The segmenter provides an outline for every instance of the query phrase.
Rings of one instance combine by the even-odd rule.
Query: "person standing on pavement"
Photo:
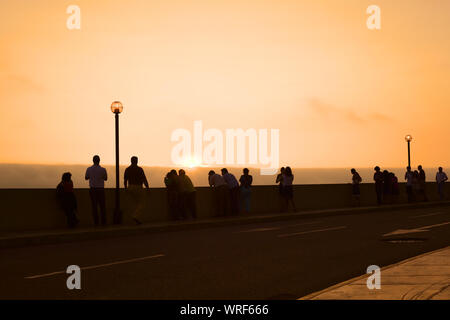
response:
[[[146,195],[142,187],[144,184],[147,189],[149,189],[149,185],[145,174],[143,169],[138,166],[138,157],[134,156],[131,159],[131,165],[125,170],[124,175],[124,186],[130,196],[133,200],[135,205],[135,209],[131,216],[136,223],[137,224],[142,224],[141,218],[145,204]]]
[[[85,176],[85,180],[89,180],[89,184],[90,188],[89,192],[91,201],[92,208],[92,212],[95,226],[99,226],[100,221],[103,226],[106,225],[106,207],[104,186],[104,182],[107,181],[107,173],[106,169],[100,166],[100,158],[97,154],[93,158],[93,165],[86,170]],[[98,213],[98,207],[100,207],[100,220]]]
[[[284,209],[285,202],[283,189],[283,185],[282,181],[285,169],[286,168],[282,167],[280,168],[280,172],[277,176],[276,179],[276,183],[279,184],[278,189],[280,205],[281,211],[285,210]]]
[[[243,176],[242,174],[239,180],[240,184],[241,198],[243,205],[245,213],[250,213],[251,188],[252,183],[253,179],[251,175],[249,175],[249,169],[244,167],[243,172]]]
[[[398,181],[398,179],[396,176],[393,172],[391,172],[392,190],[392,203],[397,203],[400,192]]]
[[[195,219],[197,218],[196,199],[196,191],[190,178],[186,175],[185,170],[181,169],[179,171],[179,184],[180,188],[181,206],[181,211],[183,219],[187,219],[189,213],[192,218]]]
[[[362,179],[358,172],[357,173],[356,169],[352,168],[351,170],[352,176],[352,196],[355,202],[359,207],[360,205],[360,184],[362,181]]]
[[[418,201],[418,196],[420,193],[419,173],[417,170],[416,170],[414,170],[413,173],[413,199],[414,201]]]
[[[440,197],[440,200],[444,200],[445,198],[445,191],[444,189],[445,183],[448,179],[448,178],[445,172],[443,172],[443,168],[441,167],[439,167],[436,176],[436,180],[438,188],[438,192]]]
[[[283,204],[282,211],[284,212],[288,211],[289,205],[291,202],[293,209],[294,212],[297,212],[297,210],[294,199],[293,190],[293,184],[294,176],[292,172],[292,170],[289,166],[287,167],[286,167],[282,176],[282,194],[284,202]]]
[[[232,216],[233,215],[238,215],[240,210],[239,193],[239,184],[237,180],[233,174],[229,173],[227,169],[223,168],[221,171],[223,177],[226,183],[227,183],[229,196],[229,202]]]
[[[409,165],[405,174],[406,186],[406,190],[408,198],[408,202],[410,203],[413,202],[414,198],[413,189],[413,184],[414,174],[411,170],[411,168]]]
[[[167,197],[169,212],[170,219],[175,220],[181,220],[180,207],[180,198],[181,200],[179,189],[179,181],[178,176],[176,170],[173,169],[169,172],[168,172],[164,180],[166,186],[167,192]]]
[[[388,170],[384,170],[383,173],[383,202],[385,203],[389,203],[391,202],[392,186],[391,176],[389,171]]]
[[[375,188],[377,200],[377,204],[380,205],[381,205],[383,200],[382,196],[383,192],[383,174],[379,166],[376,166],[374,169],[375,171],[373,179],[374,179],[375,183]]]
[[[76,214],[77,208],[77,200],[74,193],[73,187],[73,183],[71,179],[71,172],[65,172],[62,176],[62,180],[58,185],[56,190],[59,203],[62,209],[66,215],[68,227],[70,228],[74,228],[78,225],[79,221]]]
[[[276,183],[279,184],[279,194],[281,198],[283,194],[282,189],[282,180],[285,169],[286,168],[282,167],[280,168],[280,172],[277,176],[276,179]]]
[[[213,188],[213,199],[215,211],[217,216],[225,216],[227,212],[227,203],[228,203],[227,199],[228,193],[227,184],[224,179],[221,175],[217,174],[211,169],[208,174],[208,179],[210,187]]]
[[[426,174],[424,170],[423,169],[422,165],[419,165],[418,168],[419,175],[418,179],[419,185],[419,193],[422,195],[423,201],[427,202],[428,200],[428,198],[426,192]]]

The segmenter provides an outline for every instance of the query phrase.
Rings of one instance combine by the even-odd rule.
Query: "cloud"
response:
[[[0,74],[0,88],[6,92],[14,92],[12,93],[21,92],[19,93],[28,92],[40,92],[44,90],[44,87],[38,84],[28,77],[15,74],[6,73],[8,74]]]
[[[375,120],[382,121],[388,121],[393,120],[390,117],[384,114],[378,113],[372,113],[370,116],[370,118]]]
[[[314,113],[327,118],[331,117],[334,119],[341,119],[358,124],[362,124],[367,122],[378,121],[389,121],[392,119],[390,117],[384,114],[378,112],[365,115],[361,115],[350,108],[337,107],[331,104],[326,103],[316,98],[308,100],[308,105]]]

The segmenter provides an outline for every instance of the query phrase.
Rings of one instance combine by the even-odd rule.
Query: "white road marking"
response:
[[[246,233],[257,232],[261,232],[274,230],[278,230],[281,228],[277,227],[273,227],[271,228],[259,228],[251,229],[242,231],[232,232],[235,233]]]
[[[450,224],[450,222],[446,222],[444,223],[436,224],[428,226],[418,227],[420,228],[408,229],[399,229],[389,233],[383,234],[383,236],[398,235],[411,233],[426,232],[431,231],[428,229],[445,225]]]
[[[287,226],[288,227],[300,226],[305,225],[315,224],[322,223],[322,221],[312,221],[314,222],[309,222],[294,224]]]
[[[272,227],[258,228],[240,231],[232,232],[235,233],[243,233],[260,232],[276,230],[280,230],[279,229],[292,227],[306,225],[321,223],[323,221],[315,221],[311,222],[308,222],[295,224],[289,225],[285,225],[278,227]]]
[[[149,256],[138,258],[126,260],[118,261],[110,263],[103,264],[84,267],[79,268],[82,270],[87,270],[116,265],[120,264],[124,264],[134,262],[146,260],[161,257],[165,255],[163,254],[156,254],[158,255]],[[25,277],[25,279],[33,279],[47,277],[60,274],[64,274],[67,272],[65,271],[58,271],[56,272],[55,272],[44,274]]]
[[[444,212],[436,212],[432,213],[421,215],[409,217],[412,218],[416,218],[425,217],[437,215],[446,213]]]
[[[288,237],[305,234],[312,233],[328,231],[334,230],[338,230],[348,228],[345,226],[338,226],[340,227],[335,227],[323,229],[314,230],[299,232],[295,233],[283,234],[278,235],[278,237]]]

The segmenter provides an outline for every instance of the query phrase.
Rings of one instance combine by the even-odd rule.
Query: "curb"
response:
[[[316,297],[320,295],[339,288],[362,279],[368,277],[368,274],[363,274],[363,275],[356,277],[334,285],[327,288],[307,295],[296,300],[311,300]],[[384,270],[390,269],[420,258],[443,251],[448,250],[450,246],[447,246],[442,248],[415,256],[398,262],[381,268],[381,271],[386,271]]]
[[[399,210],[407,208],[428,208],[446,206],[450,206],[450,201],[445,202],[435,202],[415,204],[406,204],[370,207],[331,209],[306,211],[298,213],[287,213],[241,217],[219,218],[212,220],[206,220],[183,222],[163,223],[134,226],[124,226],[102,229],[97,228],[93,229],[29,234],[12,236],[0,237],[0,249],[5,248],[20,247],[36,245],[56,244],[61,243],[88,240],[96,240],[101,239],[145,234],[150,233],[190,230],[201,229],[211,227],[217,227],[279,221],[284,221],[315,217],[319,216],[324,217],[362,213],[382,212],[392,210]]]

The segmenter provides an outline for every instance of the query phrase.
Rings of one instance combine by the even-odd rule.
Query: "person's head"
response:
[[[72,174],[70,172],[67,172],[63,173],[62,177],[62,181],[64,182],[68,182],[72,180],[71,179]]]
[[[178,171],[179,175],[180,176],[184,176],[185,174],[185,170],[183,169],[181,169]]]
[[[93,158],[93,162],[95,165],[99,165],[100,161],[100,157],[97,155],[96,154]]]
[[[422,170],[422,165],[419,165],[418,168],[418,170]]]
[[[290,167],[289,166],[285,168],[284,174],[286,174],[288,176],[292,176],[292,171]]]
[[[243,174],[246,175],[250,174],[249,173],[249,169],[248,168],[244,168],[243,170]]]
[[[208,174],[208,176],[211,176],[215,174],[215,171],[214,170],[210,170]]]
[[[352,175],[353,174],[357,173],[356,172],[356,171],[353,167],[351,170]]]
[[[377,172],[379,172],[381,170],[379,166],[377,166],[373,169]]]
[[[406,166],[408,167],[406,168],[409,173],[411,171],[411,167],[410,166]]]
[[[177,176],[177,171],[174,169],[173,169],[170,171],[171,175],[176,176]]]
[[[226,168],[222,168],[221,171],[222,175],[224,175],[228,173],[228,170]]]
[[[442,166],[441,168],[440,166],[438,169],[439,172],[442,172],[443,170]]]
[[[389,173],[389,171],[388,170],[384,170],[383,173],[383,174],[388,175]]]
[[[280,172],[283,174],[285,170],[285,168],[283,167],[281,167]]]
[[[137,165],[138,163],[138,157],[134,156],[132,156],[131,159],[131,164],[133,165]]]

